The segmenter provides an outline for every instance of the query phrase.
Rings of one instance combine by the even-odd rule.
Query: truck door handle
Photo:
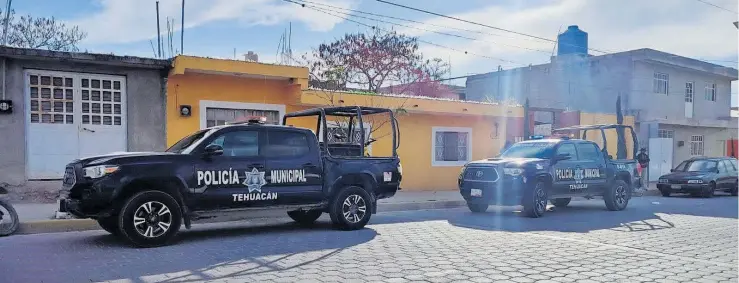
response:
[[[94,134],[95,130],[92,130],[85,127],[83,127],[82,130],[89,131],[89,132],[93,132]]]
[[[249,167],[257,168],[259,169],[263,169],[264,167],[264,165],[259,163],[254,163],[256,164],[250,164]]]
[[[302,167],[315,167],[317,166],[311,163],[306,163],[302,165],[304,166]]]

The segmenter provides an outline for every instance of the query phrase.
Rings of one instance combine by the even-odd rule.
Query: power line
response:
[[[326,7],[345,11],[349,12],[362,14],[391,19],[404,21],[418,24],[432,26],[444,29],[450,29],[464,32],[475,33],[484,35],[488,35],[516,39],[514,37],[498,34],[476,30],[473,30],[455,27],[446,26],[418,21],[404,18],[385,15],[367,12],[359,10],[343,8],[322,3],[305,0],[295,0],[297,1]],[[524,37],[525,40],[535,41],[533,38],[528,38]],[[539,40],[535,40],[538,42],[541,42]]]
[[[732,13],[737,14],[737,11],[735,11],[722,7],[706,1],[702,0],[695,0],[697,1],[714,7],[722,10],[727,11]]]
[[[392,32],[378,27],[373,25],[368,24],[344,17],[340,15],[334,14],[330,12],[319,9],[314,6],[308,5],[291,0],[282,0],[288,2],[299,5],[302,7],[310,9],[345,20],[363,26],[370,28],[374,30],[378,30],[383,31],[387,33]],[[416,41],[431,45],[450,50],[466,54],[480,57],[494,60],[498,61],[507,62],[520,65],[525,66],[525,64],[505,59],[474,53],[468,51],[446,46],[428,41],[419,39]]]
[[[577,47],[582,47],[574,45],[560,42],[558,41],[533,35],[510,30],[492,26],[459,18],[429,11],[417,8],[407,6],[383,0],[375,0],[382,3],[383,3],[416,11],[437,16],[455,20],[471,24],[511,33],[524,36],[555,43]],[[592,48],[587,48],[590,50],[606,54],[607,53],[613,53],[608,51],[604,51]]]
[[[370,13],[349,9],[345,9],[325,4],[320,5],[330,7],[332,8],[324,8],[343,15],[365,19],[384,23],[401,27],[419,30],[453,37],[475,41],[491,43],[491,44],[502,45],[539,52],[547,54],[551,52],[538,49],[502,43],[489,41],[465,36],[461,35],[444,32],[416,27],[397,23],[364,16],[356,15],[349,13],[333,10],[336,9],[340,9],[355,12],[359,12],[364,14],[368,14],[380,17],[384,17],[386,16]],[[389,18],[403,20],[413,22],[417,21],[408,20],[400,18],[387,16]],[[297,0],[297,1],[309,3],[316,3],[314,2],[301,0]],[[315,8],[319,8],[314,6],[313,6]],[[418,22],[422,24],[424,23]]]

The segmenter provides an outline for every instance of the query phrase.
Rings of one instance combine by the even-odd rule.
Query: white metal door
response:
[[[125,77],[33,70],[26,70],[25,75],[25,85],[28,127],[27,136],[27,175],[29,179],[60,179],[63,175],[65,165],[74,159],[87,156],[126,150],[125,103]]]
[[[687,118],[691,118],[693,117],[694,109],[694,83],[692,82],[688,82],[686,83],[685,96],[685,117]]]
[[[25,94],[28,107],[26,119],[28,125],[27,140],[27,174],[29,179],[58,179],[64,174],[64,166],[70,161],[78,157],[78,149],[79,137],[77,127],[79,117],[75,116],[76,102],[75,91],[76,83],[72,75],[61,73],[27,71],[25,77]]]
[[[126,143],[125,86],[125,77],[120,77],[80,74],[80,91],[81,117],[79,125],[79,145],[80,157],[84,157],[105,154],[118,151],[123,151],[127,149]]]
[[[649,180],[651,182],[657,181],[659,177],[670,172],[672,168],[673,150],[673,138],[650,138],[648,152],[650,158],[648,174]]]

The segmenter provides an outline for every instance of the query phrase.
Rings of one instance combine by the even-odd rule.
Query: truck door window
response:
[[[731,165],[733,169],[733,171],[737,171],[738,167],[737,169],[737,161],[736,159],[731,159],[729,162]]]
[[[572,158],[569,160],[578,160],[578,157],[576,149],[574,144],[568,143],[559,146],[556,153],[557,155],[562,154],[568,154]]]
[[[224,156],[241,157],[255,157],[259,155],[259,131],[234,131],[232,132],[228,132],[221,135],[211,142],[211,144],[216,144],[222,146],[224,150]]]
[[[580,160],[600,161],[603,159],[603,155],[601,153],[595,145],[596,144],[586,143],[578,143],[577,148],[579,155]]]
[[[303,133],[284,131],[269,131],[267,140],[268,140],[265,151],[266,158],[268,158],[300,157],[308,153],[310,149],[307,136]]]

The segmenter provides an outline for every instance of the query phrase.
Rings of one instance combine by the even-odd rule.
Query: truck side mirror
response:
[[[669,172],[675,172],[675,169],[673,168],[669,170],[671,171]]]
[[[207,156],[214,156],[223,155],[224,151],[223,147],[219,145],[215,144],[210,144],[204,148],[204,155]]]

